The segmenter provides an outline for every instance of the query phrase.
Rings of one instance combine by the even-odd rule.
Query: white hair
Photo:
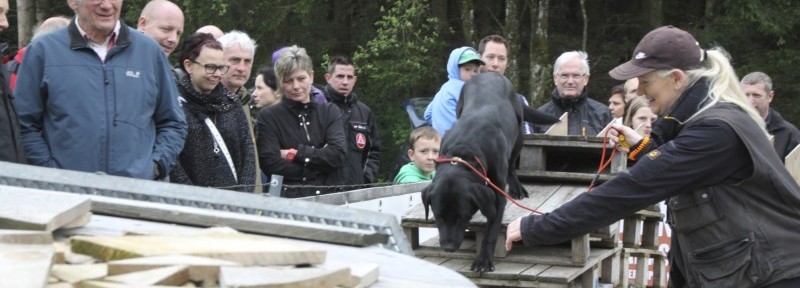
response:
[[[245,33],[237,30],[233,30],[221,36],[218,40],[222,45],[224,50],[234,45],[238,45],[243,49],[251,51],[254,56],[257,47],[256,42]]]
[[[560,55],[556,60],[554,66],[554,70],[553,75],[559,75],[561,68],[565,63],[576,59],[581,61],[582,74],[590,75],[590,71],[588,59],[588,54],[583,51],[568,51],[570,52],[565,52]]]

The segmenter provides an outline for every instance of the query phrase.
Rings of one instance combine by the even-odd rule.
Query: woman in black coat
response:
[[[282,197],[293,198],[317,195],[340,191],[339,185],[343,183],[339,170],[342,164],[345,151],[345,142],[340,110],[334,105],[326,103],[318,103],[311,101],[311,86],[313,79],[313,65],[304,48],[293,46],[283,50],[275,65],[275,70],[278,80],[278,89],[283,98],[280,103],[263,109],[259,113],[257,124],[257,142],[261,168],[268,175],[283,175],[283,186]]]
[[[184,147],[178,158],[178,162],[170,174],[170,182],[200,186],[220,188],[244,192],[253,192],[255,187],[255,154],[252,139],[249,135],[247,120],[238,97],[227,89],[220,81],[229,68],[223,57],[222,45],[209,34],[197,33],[185,40],[180,56],[181,69],[187,74],[176,83],[181,96],[180,102],[184,110],[188,126],[188,131]]]

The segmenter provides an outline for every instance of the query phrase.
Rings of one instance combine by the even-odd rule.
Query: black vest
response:
[[[800,277],[800,195],[800,187],[787,171],[773,150],[764,133],[749,116],[733,105],[721,103],[713,106],[685,124],[684,129],[690,129],[694,125],[708,119],[722,120],[731,126],[745,145],[749,153],[740,157],[751,157],[753,164],[753,176],[738,183],[725,183],[696,190],[690,193],[683,193],[669,199],[670,221],[673,231],[673,265],[677,264],[687,278],[689,287],[760,287],[783,279]]]

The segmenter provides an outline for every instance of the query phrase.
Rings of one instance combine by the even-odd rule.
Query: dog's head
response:
[[[493,191],[486,192],[489,188],[464,167],[458,167],[462,165],[440,164],[437,168],[436,176],[431,184],[422,191],[422,201],[425,208],[426,220],[428,216],[428,211],[432,209],[440,239],[440,246],[447,252],[453,252],[459,248],[464,238],[465,232],[472,217],[483,205],[492,205],[494,199],[483,199]]]

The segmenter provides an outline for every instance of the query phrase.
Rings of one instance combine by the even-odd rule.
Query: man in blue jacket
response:
[[[147,179],[159,179],[164,177],[182,149],[186,132],[185,118],[177,102],[178,94],[166,57],[155,42],[119,21],[122,0],[69,0],[68,5],[76,14],[69,26],[38,38],[29,47],[18,77],[15,100],[19,111],[22,140],[29,163],[43,166]]]

